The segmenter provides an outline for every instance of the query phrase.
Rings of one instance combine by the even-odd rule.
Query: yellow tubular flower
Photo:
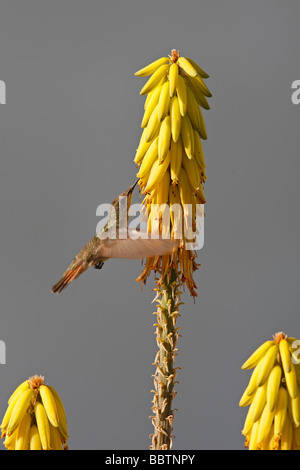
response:
[[[242,407],[248,406],[249,405],[253,402],[255,394],[252,394],[248,395],[247,390],[248,389],[246,389],[243,394],[239,402],[239,406]]]
[[[295,358],[295,349],[298,344],[296,338],[288,337],[283,331],[274,335],[272,340],[264,342],[242,365],[242,369],[246,370],[254,368],[249,383],[240,399],[239,406],[244,407],[250,405],[242,432],[245,437],[245,446],[252,450],[300,450],[300,388],[299,384],[300,370],[300,364]]]
[[[279,442],[282,435],[282,432],[285,421],[287,415],[288,401],[288,394],[286,390],[287,389],[282,386],[281,386],[278,393],[278,401],[277,399],[276,405],[274,409],[275,413],[274,420],[274,431],[275,439]]]
[[[42,450],[42,447],[40,438],[38,430],[36,425],[34,423],[31,427],[30,432],[30,449],[28,450]]]
[[[30,441],[30,427],[31,429],[32,419],[31,414],[27,413],[26,413],[19,426],[16,432],[16,439],[15,450],[28,450]]]
[[[169,87],[169,83],[167,80],[161,87],[161,89],[158,104],[158,118],[161,122],[164,118],[169,112],[170,96]]]
[[[36,401],[36,403],[34,409],[37,426],[40,437],[43,450],[50,450],[50,423],[47,417],[47,415],[45,409],[43,405],[40,401]]]
[[[62,441],[60,433],[58,429],[50,424],[50,449],[53,450],[62,450]]]
[[[56,402],[52,393],[49,388],[45,385],[41,385],[39,389],[40,396],[48,418],[50,422],[54,427],[58,427],[59,418],[57,410]]]
[[[288,415],[287,415],[284,426],[281,439],[281,450],[290,450],[292,449],[293,435],[293,426],[291,421]]]
[[[68,432],[65,411],[61,400],[58,394],[54,388],[48,385],[44,384],[44,377],[36,375],[30,378],[19,385],[8,400],[8,407],[1,424],[2,438],[5,437],[3,443],[7,450],[58,450],[67,449]]]
[[[253,425],[251,429],[248,447],[249,445],[249,450],[258,450],[258,441],[257,443],[259,428],[260,422],[258,421],[256,421]]]
[[[270,373],[267,384],[267,402],[269,407],[272,412],[274,408],[277,400],[277,399],[282,377],[282,370],[279,364],[275,365]]]
[[[15,390],[10,397],[8,401],[8,404],[10,404],[13,399],[14,401],[15,396],[19,394],[23,391],[29,389],[29,381],[27,380],[23,382],[15,389]]]
[[[252,402],[250,407],[251,411],[251,420],[254,422],[258,420],[259,419],[266,404],[266,383],[258,388],[253,401]]]
[[[173,238],[181,238],[181,244],[178,252],[147,260],[143,271],[137,280],[145,283],[151,270],[161,273],[157,285],[161,285],[166,274],[174,269],[182,283],[186,284],[192,296],[197,296],[193,274],[198,268],[195,251],[186,249],[185,242],[194,240],[196,225],[196,205],[205,204],[203,185],[206,179],[204,154],[201,140],[208,138],[201,108],[209,109],[206,98],[212,96],[203,80],[209,77],[195,62],[188,58],[180,56],[179,51],[173,50],[168,58],[164,57],[155,61],[138,71],[135,75],[148,78],[140,93],[142,95],[147,95],[145,103],[142,124],[143,131],[134,160],[138,167],[139,189],[145,197],[143,202],[150,217],[147,228],[159,227],[160,234],[170,232]],[[169,227],[157,220],[157,215],[150,207],[154,202],[159,205],[164,204],[175,207],[175,199],[181,207],[181,213],[170,213]],[[191,217],[187,217],[186,204],[191,204]],[[193,232],[193,239],[187,236],[186,225]]]
[[[17,429],[21,422],[24,416],[31,404],[33,397],[33,391],[29,389],[22,392],[20,396],[17,400],[12,411],[12,413],[8,424],[7,429],[8,434],[11,434]]]
[[[251,416],[251,412],[250,407],[247,413],[245,420],[243,430],[242,428],[242,433],[246,438],[247,441],[249,441],[249,437],[254,423],[253,422]]]

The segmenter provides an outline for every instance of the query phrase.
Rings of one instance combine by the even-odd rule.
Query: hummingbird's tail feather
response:
[[[74,269],[69,269],[65,272],[63,276],[52,288],[51,291],[58,294],[67,287],[70,282],[71,282],[84,272],[87,269],[80,266],[79,266]]]

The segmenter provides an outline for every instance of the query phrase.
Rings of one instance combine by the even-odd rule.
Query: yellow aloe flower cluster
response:
[[[197,221],[196,206],[206,203],[203,186],[206,180],[205,163],[202,141],[208,138],[201,109],[209,109],[207,98],[212,96],[204,81],[209,76],[192,59],[180,56],[178,51],[172,50],[170,57],[162,57],[140,70],[135,75],[141,77],[150,76],[140,92],[141,95],[147,95],[144,108],[144,114],[141,124],[143,130],[134,160],[138,167],[139,189],[145,195],[144,204],[147,208],[148,222],[148,231],[152,233],[157,232],[163,236],[169,232],[172,238],[189,239],[186,235],[191,229],[195,233]],[[186,283],[192,295],[196,296],[195,288],[197,287],[193,279],[193,273],[197,268],[195,250],[186,250],[183,242],[178,254],[172,256],[166,255],[155,258],[148,258],[144,269],[138,280],[145,281],[151,269],[161,272],[161,283],[170,266],[177,269],[179,260],[182,281]],[[167,220],[163,218],[164,205],[168,205],[170,216]],[[182,212],[173,212],[172,208],[181,205]],[[191,208],[187,215],[187,206]]]
[[[240,400],[239,406],[244,407],[250,405],[245,421],[242,433],[245,437],[245,446],[252,450],[300,450],[300,365],[296,355],[300,344],[295,338],[288,337],[282,331],[274,335],[272,340],[266,341],[256,350],[242,366],[243,370],[254,368],[248,385]]]
[[[9,450],[66,450],[68,437],[67,422],[64,407],[58,394],[53,387],[44,383],[44,377],[35,375],[19,385],[10,397],[8,401],[8,407],[1,423],[1,438],[5,438],[3,444]]]

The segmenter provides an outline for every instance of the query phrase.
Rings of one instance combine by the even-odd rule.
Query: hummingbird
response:
[[[101,269],[106,261],[111,258],[140,259],[170,253],[178,243],[178,240],[145,238],[145,234],[136,230],[127,228],[129,219],[129,210],[131,206],[133,191],[138,181],[137,179],[135,183],[113,200],[107,222],[104,226],[81,250],[73,260],[59,281],[50,289],[55,293],[59,293],[65,289],[73,280],[77,278],[90,267],[97,269]]]

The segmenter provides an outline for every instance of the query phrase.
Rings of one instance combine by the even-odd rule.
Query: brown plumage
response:
[[[77,268],[73,269],[68,269],[58,283],[55,284],[52,288],[52,292],[56,293],[60,293],[63,289],[65,289],[70,282],[75,279],[86,270],[81,267],[83,266],[78,266]]]

